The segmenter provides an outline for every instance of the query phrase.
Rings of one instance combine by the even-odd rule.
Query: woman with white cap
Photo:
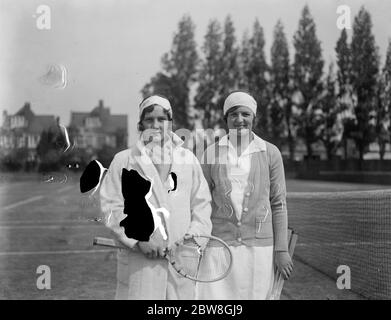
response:
[[[286,190],[283,164],[280,151],[272,144],[267,142],[256,135],[252,131],[256,116],[257,104],[252,96],[244,92],[234,92],[227,97],[224,104],[224,117],[230,132],[205,151],[202,161],[203,170],[212,194],[212,234],[226,241],[230,246],[233,252],[233,265],[231,273],[224,279],[214,283],[197,285],[197,299],[271,299],[271,290],[273,285],[275,264],[286,280],[290,275],[294,267],[288,252],[287,228]]]
[[[165,250],[176,242],[187,235],[210,234],[211,230],[210,214],[211,214],[210,193],[200,165],[192,152],[182,147],[182,140],[171,131],[172,113],[170,102],[162,96],[154,95],[143,100],[140,105],[138,129],[140,133],[137,143],[130,148],[116,154],[103,181],[100,193],[102,210],[106,217],[106,226],[113,230],[118,240],[130,250],[120,250],[118,255],[116,299],[194,299],[194,283],[178,275],[164,257]],[[119,225],[125,218],[137,220],[137,215],[142,214],[134,208],[127,212],[127,217],[124,213],[123,181],[120,176],[124,174],[123,169],[130,170],[136,170],[139,175],[151,182],[150,196],[144,197],[152,208],[164,208],[169,216],[161,216],[168,237],[165,241],[159,229],[155,229],[147,242],[127,237],[123,227]],[[171,173],[175,173],[176,177],[175,186],[173,184]]]

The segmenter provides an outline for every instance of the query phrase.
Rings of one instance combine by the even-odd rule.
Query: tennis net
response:
[[[295,251],[295,257],[300,260],[336,280],[341,274],[336,273],[339,265],[349,266],[351,273],[351,290],[369,299],[391,299],[391,190],[377,190],[375,191],[300,193],[288,193],[287,200],[289,223],[289,227],[296,231],[300,236]]]

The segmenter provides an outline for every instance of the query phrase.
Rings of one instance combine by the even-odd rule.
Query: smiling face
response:
[[[237,130],[237,134],[241,136],[248,135],[252,130],[255,116],[251,109],[247,107],[243,106],[238,106],[229,110],[226,118],[227,124],[229,130]]]
[[[154,105],[150,111],[148,109],[140,123],[141,125],[145,141],[151,141],[156,142],[161,141],[165,130],[170,130],[170,120],[167,112],[159,105]]]

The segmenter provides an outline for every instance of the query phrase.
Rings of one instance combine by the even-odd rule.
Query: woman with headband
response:
[[[131,250],[119,250],[118,257],[116,299],[194,299],[194,283],[178,275],[164,258],[165,250],[177,241],[188,235],[210,234],[211,230],[210,216],[211,212],[211,198],[208,186],[199,163],[192,152],[182,147],[183,141],[171,131],[172,113],[170,102],[164,97],[154,95],[143,100],[140,105],[138,129],[140,134],[137,143],[130,148],[116,154],[103,181],[100,193],[102,210],[106,218],[106,224],[114,233],[118,241]],[[160,216],[162,224],[168,238],[165,238],[161,228],[155,228],[150,237],[142,234],[148,226],[138,225],[142,214],[137,208],[136,203],[129,203],[124,195],[129,194],[129,190],[124,192],[125,183],[129,184],[130,177],[142,178],[140,182],[134,181],[130,188],[134,197],[143,189],[144,181],[149,181],[150,189],[143,199],[134,199],[134,202],[145,200],[150,208],[162,208],[166,214]],[[128,224],[128,231],[124,225],[126,220]],[[135,238],[129,237],[132,231]]]
[[[275,264],[286,280],[290,276],[293,266],[288,250],[287,226],[286,190],[283,164],[280,151],[272,144],[265,141],[256,135],[252,131],[256,116],[257,104],[254,98],[245,92],[234,92],[227,97],[224,103],[224,118],[230,132],[205,151],[202,161],[205,176],[212,194],[212,234],[226,241],[230,246],[233,252],[233,265],[231,273],[224,279],[214,283],[197,285],[197,299],[231,299],[256,300],[269,299],[273,285]]]

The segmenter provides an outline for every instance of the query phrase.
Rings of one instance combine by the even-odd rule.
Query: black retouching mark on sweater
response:
[[[151,209],[148,204],[145,197],[149,192],[152,185],[150,181],[143,178],[137,171],[133,169],[129,171],[123,168],[121,181],[122,187],[122,194],[124,198],[124,209],[123,213],[128,216],[120,222],[120,226],[125,228],[125,235],[129,238],[135,239],[141,241],[148,241],[155,228],[154,221]]]
[[[172,191],[176,191],[177,187],[177,176],[174,172],[170,172],[170,175],[174,183],[174,185],[173,189],[169,190],[168,193]]]

